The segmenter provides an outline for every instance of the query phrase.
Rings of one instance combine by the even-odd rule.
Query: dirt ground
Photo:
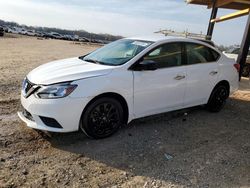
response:
[[[224,109],[219,113],[210,113],[199,107],[163,114],[134,121],[122,129],[115,135],[109,138],[100,140],[91,140],[79,132],[64,134],[53,134],[52,137],[26,127],[24,123],[19,120],[16,114],[20,106],[19,96],[22,79],[32,69],[51,60],[82,55],[99,47],[94,45],[82,44],[73,44],[73,42],[54,40],[39,40],[35,38],[6,38],[0,38],[0,187],[121,187],[210,187],[250,187],[250,82],[246,79],[242,80],[240,90],[229,99]]]

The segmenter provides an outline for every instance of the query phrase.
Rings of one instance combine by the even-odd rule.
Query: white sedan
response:
[[[89,54],[79,57],[55,61],[38,67],[30,72],[24,80],[22,89],[21,100],[23,111],[18,113],[19,117],[31,128],[55,132],[68,132],[81,130],[91,138],[103,138],[111,135],[117,131],[122,124],[126,124],[134,119],[151,115],[199,105],[206,105],[210,111],[217,112],[221,110],[230,94],[237,90],[239,65],[233,60],[228,58],[218,50],[206,43],[196,40],[185,38],[168,37],[156,35],[149,37],[141,37],[121,39],[96,50]]]

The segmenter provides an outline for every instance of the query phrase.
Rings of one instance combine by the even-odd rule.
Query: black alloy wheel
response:
[[[107,97],[98,99],[89,105],[84,113],[82,117],[82,121],[80,127],[85,134],[90,137],[97,139],[101,138],[105,138],[112,135],[113,134],[118,131],[118,130],[122,124],[123,120],[123,109],[120,103],[116,100],[112,98],[105,98]]]
[[[213,91],[210,97],[209,101],[207,105],[209,111],[214,112],[219,112],[224,106],[229,95],[229,92],[227,87],[223,85],[220,85],[216,87]]]

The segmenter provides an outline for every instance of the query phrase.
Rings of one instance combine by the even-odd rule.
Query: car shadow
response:
[[[201,186],[210,186],[211,182],[223,184],[223,180],[232,186],[238,186],[238,181],[242,175],[238,170],[238,174],[233,174],[234,182],[226,179],[232,176],[232,172],[235,167],[230,165],[232,161],[236,160],[240,157],[245,157],[245,155],[240,153],[241,144],[244,140],[250,145],[249,139],[246,141],[249,134],[243,133],[249,124],[249,116],[234,116],[244,110],[250,111],[250,101],[244,101],[233,99],[229,99],[228,103],[220,113],[212,113],[208,112],[201,107],[196,107],[135,120],[128,125],[124,127],[116,134],[108,138],[99,140],[89,139],[80,132],[64,134],[56,134],[51,137],[46,137],[53,147],[95,160],[105,164],[125,171],[131,173],[136,176],[144,176],[188,186],[192,186],[198,184]],[[224,178],[220,179],[222,173]],[[244,168],[240,165],[239,168]],[[233,152],[231,148],[234,148]]]

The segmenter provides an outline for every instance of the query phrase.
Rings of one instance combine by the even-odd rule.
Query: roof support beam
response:
[[[250,8],[249,8],[247,9],[246,9],[232,13],[218,18],[213,19],[209,22],[220,22],[231,19],[247,15],[250,13]]]
[[[249,49],[250,41],[250,15],[249,13],[247,23],[245,29],[243,38],[241,44],[241,46],[237,60],[237,64],[238,63],[240,64],[240,68],[239,79],[241,78],[243,68],[246,61]]]
[[[208,38],[206,39],[211,40],[212,38],[212,36],[214,28],[215,23],[213,22],[209,22],[208,28],[207,30],[207,34]],[[214,0],[213,5],[213,7],[211,13],[210,20],[208,21],[215,19],[217,15],[218,9],[216,6],[215,8],[216,0]]]

